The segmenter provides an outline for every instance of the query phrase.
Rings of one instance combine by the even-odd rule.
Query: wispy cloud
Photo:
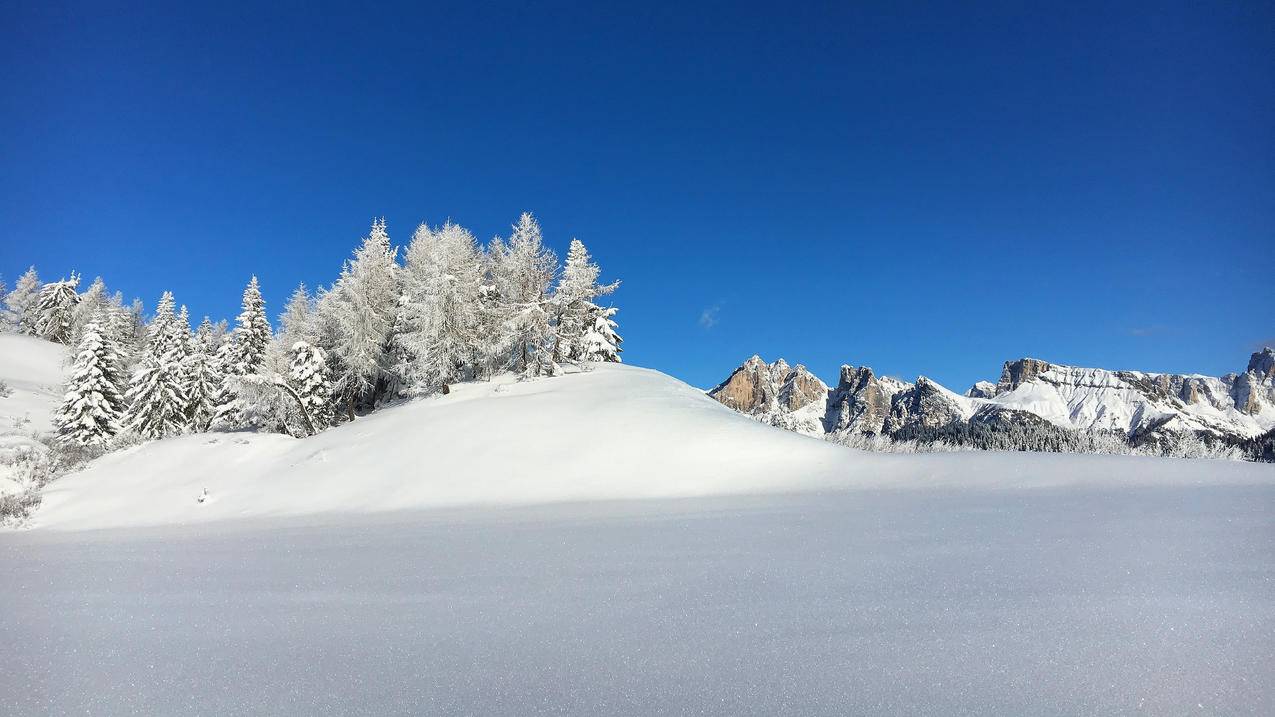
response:
[[[720,305],[713,305],[713,306],[703,309],[699,317],[698,322],[701,327],[706,330],[712,329],[718,322],[718,317],[720,309]]]

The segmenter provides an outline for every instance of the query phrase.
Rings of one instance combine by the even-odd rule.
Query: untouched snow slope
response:
[[[1275,715],[1274,493],[1269,486],[1199,486],[1021,490],[880,490],[449,510],[89,532],[29,531],[0,534],[0,714],[298,714],[738,714]]]
[[[11,395],[0,398],[0,454],[12,454],[25,450],[43,450],[43,446],[31,436],[35,433],[44,433],[52,430],[52,415],[61,399],[67,353],[65,346],[29,336],[0,333],[0,378],[10,387]],[[8,466],[0,461],[0,494],[19,487],[9,478]]]
[[[905,456],[862,453],[765,426],[726,408],[697,390],[656,371],[608,364],[590,372],[528,382],[461,384],[449,395],[398,406],[303,440],[272,434],[200,434],[151,443],[94,461],[87,469],[49,484],[34,525],[67,529],[148,525],[333,512],[376,512],[465,505],[698,496],[870,486],[929,487],[939,485],[999,487],[1052,486],[1084,483],[1131,485],[1270,483],[1275,471],[1268,465],[1112,457],[975,453],[950,456]]]

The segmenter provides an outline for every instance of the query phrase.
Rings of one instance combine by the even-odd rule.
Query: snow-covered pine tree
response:
[[[302,341],[297,341],[292,347],[292,358],[288,382],[299,398],[309,416],[315,430],[322,430],[331,425],[334,418],[334,406],[332,398],[332,387],[327,357],[322,349]]]
[[[570,245],[567,260],[553,298],[556,320],[554,325],[556,336],[554,359],[578,362],[589,359],[592,355],[586,348],[586,336],[590,337],[590,347],[604,336],[593,336],[600,317],[605,310],[593,301],[598,297],[612,293],[619,285],[619,280],[605,285],[597,284],[601,269],[592,259],[583,243],[574,238]]]
[[[449,221],[435,231],[423,224],[417,231],[408,249],[404,271],[407,300],[405,307],[402,333],[396,337],[407,364],[403,373],[410,393],[419,395],[446,388],[450,383],[475,377],[479,372],[480,350],[481,300],[483,280],[482,259],[475,239],[469,231]]]
[[[524,212],[514,227],[508,242],[503,245],[501,254],[492,264],[493,278],[511,350],[507,366],[516,371],[532,375],[551,374],[556,370],[552,359],[553,337],[550,322],[551,318],[549,290],[557,268],[557,259],[553,252],[543,245],[540,227],[532,215]]]
[[[54,415],[54,423],[60,441],[82,446],[103,446],[119,429],[119,421],[124,408],[124,400],[117,389],[121,381],[119,365],[111,342],[102,337],[97,322],[88,322],[82,332],[62,403]]]
[[[385,223],[383,219],[374,221],[369,235],[346,263],[338,280],[321,304],[333,323],[333,352],[337,369],[334,378],[334,388],[346,408],[347,415],[352,421],[357,407],[374,405],[385,388],[389,366],[389,349],[399,298],[399,268],[396,261],[397,249],[391,246]]]
[[[217,353],[219,347],[214,326],[208,317],[204,317],[191,343],[191,347],[183,366],[183,386],[186,398],[185,414],[187,423],[194,432],[208,431],[215,413],[215,399],[221,385],[222,379]]]
[[[45,284],[39,292],[36,307],[36,334],[51,341],[66,344],[70,342],[73,312],[79,297],[76,290],[81,278],[73,271],[69,279]]]
[[[245,428],[263,428],[247,419],[250,396],[241,396],[238,389],[243,383],[234,379],[239,377],[257,376],[265,372],[267,350],[271,341],[271,331],[257,277],[253,275],[242,296],[241,311],[236,320],[236,326],[228,341],[224,342],[218,354],[218,359],[223,378],[215,399],[216,413],[213,423],[214,427],[230,430]]]
[[[31,266],[18,280],[13,289],[5,297],[5,322],[20,333],[34,335],[38,321],[38,316],[36,309],[39,294],[42,286],[35,268]]]
[[[126,415],[126,426],[130,431],[147,438],[162,438],[180,433],[185,428],[187,400],[183,384],[183,363],[186,341],[174,311],[174,301],[171,292],[164,292],[149,327],[147,344],[131,378],[126,398],[129,405]]]
[[[99,322],[99,332],[106,331],[110,316],[105,311],[109,308],[109,300],[104,282],[101,277],[96,277],[87,290],[80,295],[78,301],[72,310],[70,336],[71,344],[77,344],[87,324],[95,320]]]
[[[583,360],[620,363],[622,337],[615,331],[617,324],[612,318],[618,309],[614,307],[595,307],[592,313],[594,317],[593,327],[585,334],[582,342],[583,352]]]

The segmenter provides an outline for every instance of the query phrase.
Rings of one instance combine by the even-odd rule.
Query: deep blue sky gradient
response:
[[[405,243],[417,223],[452,218],[488,239],[531,209],[560,253],[578,236],[623,285],[616,297],[627,360],[709,387],[751,353],[805,363],[830,382],[843,361],[910,379],[925,373],[957,390],[998,373],[1002,360],[1027,355],[1083,365],[1216,374],[1242,369],[1249,352],[1275,335],[1275,5],[1264,3],[1003,3],[971,9],[965,3],[687,4],[484,4],[369,10],[311,3],[258,7],[169,3],[133,8],[43,2],[3,4],[0,19],[0,271],[10,283],[31,262],[49,279],[76,268],[152,305],[162,289],[172,289],[196,316],[233,317],[245,279],[258,273],[273,316],[296,283],[329,283],[374,216],[386,215],[393,239]]]

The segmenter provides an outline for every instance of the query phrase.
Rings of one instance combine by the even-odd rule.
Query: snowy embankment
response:
[[[1275,474],[1270,465],[1011,453],[914,456],[864,454],[765,426],[725,408],[688,385],[652,370],[606,364],[590,372],[526,382],[508,380],[460,385],[451,394],[396,406],[303,440],[272,434],[201,434],[155,442],[101,458],[86,469],[50,484],[33,525],[66,529],[172,524],[255,517],[377,512],[481,504],[514,504],[784,492],[842,488],[955,486],[1001,488],[1071,485],[1088,482],[1102,485],[1270,483]]]
[[[51,416],[61,398],[67,352],[64,346],[31,336],[11,334],[0,334],[0,380],[9,387],[8,396],[0,396],[0,495],[23,487],[15,483],[11,474],[12,458],[24,451],[44,451],[44,446],[33,437],[52,430]]]

